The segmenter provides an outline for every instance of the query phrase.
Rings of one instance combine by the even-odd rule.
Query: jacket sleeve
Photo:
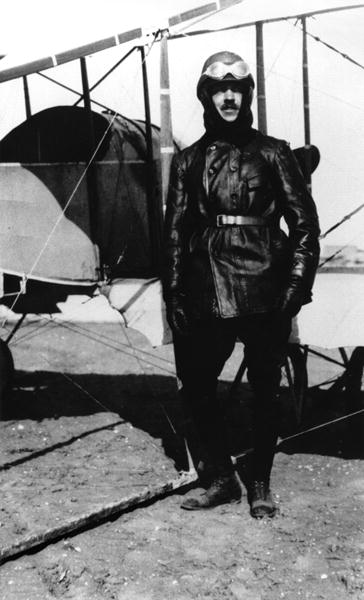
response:
[[[320,230],[316,207],[295,157],[288,144],[280,140],[275,156],[275,166],[277,170],[281,195],[283,216],[288,226],[291,251],[290,269],[287,287],[288,292],[292,286],[301,292],[304,304],[311,301],[311,291],[318,265],[320,252],[319,241]]]
[[[164,300],[168,301],[172,297],[183,293],[183,266],[185,250],[184,249],[185,240],[184,231],[184,226],[187,203],[187,194],[185,188],[185,170],[181,153],[178,153],[173,156],[171,167],[166,210],[164,225],[164,255],[162,279]]]

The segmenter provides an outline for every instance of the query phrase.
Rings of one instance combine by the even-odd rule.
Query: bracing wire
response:
[[[301,436],[323,428],[358,415],[364,413],[364,408],[359,410],[334,419],[329,421],[312,427],[306,430],[297,433],[282,439],[278,445],[278,446],[282,443],[287,441]]]
[[[332,99],[340,104],[353,108],[363,113],[364,109],[362,105],[352,103],[339,97],[329,93],[322,89],[315,86],[310,85],[310,90],[317,93],[327,97],[328,98]],[[272,73],[277,77],[282,78],[293,83],[294,84],[298,85],[299,81],[295,78],[284,74],[281,72],[272,69]]]
[[[64,207],[57,218],[46,239],[41,249],[36,257],[30,270],[25,276],[25,282],[31,277],[40,260],[48,246],[59,224],[64,217],[65,213],[70,205],[81,184],[85,177],[100,147],[112,125],[115,116],[110,121],[108,126],[96,147],[84,170],[80,176]],[[9,310],[12,311],[19,298],[23,290],[20,290],[17,294]],[[7,318],[6,316],[1,326],[4,328]]]
[[[39,262],[50,242],[59,224],[63,219],[65,214],[87,173],[96,156],[98,151],[111,128],[118,114],[114,113],[103,135],[99,141],[91,157],[87,163],[84,170],[80,176],[64,207],[60,213],[49,233],[43,245],[35,259],[29,272],[24,277],[24,283],[26,284],[27,280],[31,277]],[[23,291],[24,290],[20,289],[10,307],[10,311],[12,311],[19,299],[19,298]],[[146,60],[155,42],[159,32],[157,32],[154,37],[146,55],[144,60]],[[0,326],[3,328],[7,321],[8,317],[5,316]]]
[[[352,211],[340,219],[337,223],[332,226],[324,233],[320,236],[320,239],[324,239],[327,235],[340,226],[340,225],[349,220],[356,214],[361,210],[364,208],[364,203],[360,205]]]
[[[362,236],[362,232],[359,232],[353,237],[345,244],[343,245],[331,255],[324,260],[319,264],[318,268],[320,268],[332,260],[338,255],[351,245],[361,234]],[[342,222],[346,221],[345,217]],[[356,212],[358,211],[353,211]]]
[[[364,413],[364,408],[359,410],[334,419],[311,427],[305,430],[296,433],[286,437],[279,440],[276,446],[276,449],[279,449],[281,445],[290,440],[306,435],[310,433],[324,428],[330,426],[334,424],[348,419],[354,416],[357,416]],[[235,456],[235,460],[239,458],[242,458],[254,450],[250,448]]]
[[[170,428],[175,435],[177,435],[177,430],[164,404],[157,398],[152,386],[148,381],[147,374],[141,362],[148,362],[140,358],[132,344],[129,335],[125,329],[124,333],[127,340],[127,346],[131,352],[131,356],[135,359],[141,372],[147,383],[147,387],[151,397],[154,402],[163,414]],[[112,410],[104,404],[66,373],[61,372],[61,375],[73,385],[80,390],[94,402],[109,412]],[[48,358],[43,352],[42,356],[51,366],[51,362]],[[82,334],[77,328],[69,327],[71,330]],[[90,338],[100,341],[98,336],[95,338]],[[149,362],[153,366],[157,366],[152,363]]]
[[[162,402],[157,398],[153,388],[150,383],[147,383],[148,390],[150,393],[152,399],[159,408],[165,417],[169,426],[174,434],[178,435],[175,427],[172,420],[169,415],[166,408]],[[125,334],[128,341],[129,346],[132,351],[136,361],[141,371],[145,378],[145,381],[148,382],[147,376],[145,370],[144,370],[139,357],[135,352],[130,339],[127,332],[125,330]]]
[[[45,322],[38,324],[35,328],[19,337],[12,343],[12,347],[17,346],[24,341],[28,341],[40,333],[40,330],[52,324],[53,328],[60,327],[84,337],[88,340],[95,341],[109,349],[128,356],[135,356],[135,348],[130,346],[130,340],[127,345],[120,342],[116,342],[113,338],[99,332],[96,334],[78,323],[58,319],[51,316],[41,315],[41,317]],[[156,368],[167,375],[175,375],[175,370],[173,365],[169,360],[158,357],[158,362],[155,361],[155,355],[145,350],[138,349],[139,360],[151,367]],[[127,350],[131,350],[130,354]]]
[[[306,34],[317,42],[320,43],[329,49],[338,54],[344,59],[347,60],[356,66],[364,70],[364,65],[360,63],[351,57],[347,54],[321,39],[320,37],[313,34],[307,31],[306,30]],[[297,26],[297,22],[293,25]]]
[[[348,243],[343,245],[336,251],[331,255],[321,262],[318,266],[318,268],[321,268],[326,264],[332,260],[346,249],[350,244],[350,242]]]
[[[89,398],[90,400],[109,413],[115,412],[111,410],[112,409],[101,402],[101,401],[92,394],[89,391],[67,374],[63,372],[61,372],[62,377],[64,378],[76,388]],[[52,363],[44,353],[42,353],[42,356],[52,368]]]

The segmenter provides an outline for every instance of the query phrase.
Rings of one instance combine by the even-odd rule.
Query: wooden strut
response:
[[[303,92],[304,120],[305,159],[304,173],[306,184],[311,192],[311,153],[308,151],[311,143],[310,126],[310,112],[309,89],[308,66],[307,38],[306,21],[306,17],[302,17],[301,21],[302,25],[302,70]]]
[[[90,225],[90,235],[94,248],[98,265],[99,279],[103,279],[103,269],[102,260],[100,257],[100,250],[98,225],[98,204],[97,175],[95,165],[93,160],[88,169],[86,174],[88,197]],[[80,57],[80,62],[82,83],[83,91],[84,107],[87,113],[88,119],[88,142],[89,154],[87,158],[87,163],[91,158],[96,146],[94,127],[88,78],[86,60],[84,57]]]
[[[30,98],[28,82],[27,76],[23,76],[23,82],[24,98],[25,104],[26,118],[28,119],[30,118],[32,114],[31,109]]]
[[[172,157],[174,151],[172,131],[171,110],[170,87],[168,53],[168,42],[169,32],[165,30],[161,33],[160,76],[160,96],[161,118],[161,128],[160,132],[161,138],[161,162],[162,184],[162,193],[163,205],[165,205],[168,190],[169,174]]]
[[[163,217],[162,201],[158,202],[160,197],[157,192],[156,185],[156,177],[155,168],[151,117],[148,79],[145,50],[143,45],[140,48],[144,98],[145,120],[146,158],[146,187],[149,233],[151,256],[151,260],[152,276],[160,276],[161,260],[162,237]]]
[[[121,64],[135,51],[137,47],[135,46],[134,46],[120,59],[101,77],[89,88],[89,92],[94,91],[112,72]],[[83,99],[83,94],[80,94],[80,96],[78,100],[74,103],[74,106],[77,106]]]
[[[0,549],[0,563],[24,553],[39,546],[56,541],[76,532],[83,529],[94,526],[113,516],[115,516],[149,502],[157,500],[197,481],[198,477],[195,469],[187,472],[183,472],[178,478],[171,480],[166,483],[147,489],[137,494],[133,494],[121,500],[106,505],[98,509],[82,515],[63,524],[28,536],[8,546]]]
[[[266,104],[265,81],[264,58],[263,31],[263,22],[256,22],[256,61],[257,83],[257,102],[258,124],[258,128],[261,133],[267,134],[267,121]]]

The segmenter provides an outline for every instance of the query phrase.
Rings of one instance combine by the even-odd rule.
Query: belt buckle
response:
[[[216,221],[217,227],[222,227],[224,225],[223,220],[224,215],[220,214],[216,216]]]

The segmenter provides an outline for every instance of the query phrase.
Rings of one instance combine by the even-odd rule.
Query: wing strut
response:
[[[172,130],[171,113],[170,90],[169,68],[168,59],[168,30],[162,31],[161,43],[160,66],[160,95],[161,117],[161,158],[162,180],[162,196],[163,204],[165,205],[167,196],[168,188],[169,173],[172,156],[174,151]]]
[[[257,83],[257,102],[258,124],[259,131],[266,135],[267,132],[267,124],[266,103],[265,82],[264,59],[263,32],[263,21],[256,22],[256,61]]]
[[[302,28],[302,65],[303,87],[304,126],[305,152],[304,174],[307,185],[311,192],[311,155],[309,148],[311,143],[310,126],[310,112],[309,89],[308,62],[307,41],[306,18],[305,16],[301,18]]]
[[[99,256],[100,250],[98,227],[98,205],[97,176],[94,162],[90,164],[86,174],[90,224],[90,235],[93,243],[98,265],[99,277],[101,279],[103,278],[102,267],[102,261]],[[89,153],[88,160],[90,160],[96,147],[95,136],[92,114],[90,94],[87,71],[86,60],[83,56],[80,60],[82,83],[83,90],[84,106],[87,112],[89,124],[88,128],[89,144]]]
[[[92,91],[102,83],[116,68],[130,56],[130,54],[136,50],[136,46],[134,47],[133,47],[120,59],[99,79],[89,88],[90,93]],[[74,106],[77,106],[83,99],[83,95],[80,95],[79,99],[74,103]],[[43,73],[38,73],[41,74]]]
[[[31,117],[31,108],[29,91],[28,82],[27,76],[23,76],[23,85],[24,95],[25,105],[26,117],[27,119]]]
[[[154,161],[152,131],[150,107],[148,78],[145,51],[144,46],[140,46],[143,83],[145,113],[146,135],[146,154],[147,182],[146,188],[150,244],[151,252],[152,272],[154,276],[160,275],[161,245],[162,229],[162,206],[160,200],[160,196],[157,192],[157,185]]]

